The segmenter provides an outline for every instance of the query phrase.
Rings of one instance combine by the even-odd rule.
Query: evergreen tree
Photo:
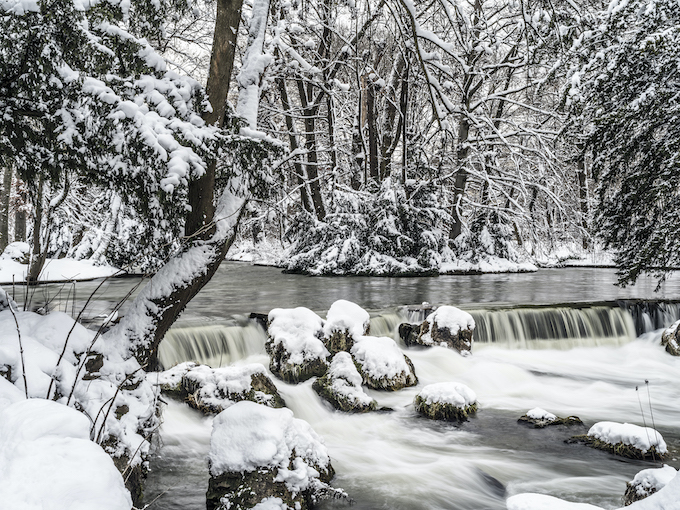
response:
[[[599,28],[585,34],[578,49],[583,64],[572,73],[567,95],[573,120],[589,127],[586,146],[593,152],[593,173],[599,181],[598,229],[606,244],[617,251],[616,261],[620,268],[620,282],[625,284],[634,282],[642,272],[651,272],[662,278],[665,269],[680,265],[680,248],[677,233],[680,223],[678,192],[680,188],[680,56],[680,2],[676,0],[614,0],[603,14]]]

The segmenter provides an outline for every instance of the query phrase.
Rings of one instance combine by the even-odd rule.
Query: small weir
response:
[[[474,340],[478,347],[494,345],[512,349],[565,349],[606,345],[622,345],[645,333],[667,327],[680,318],[680,303],[667,301],[630,301],[604,302],[606,303],[503,307],[466,310],[474,317],[476,325]],[[223,366],[250,355],[263,352],[267,334],[256,321],[242,319],[209,322],[187,321],[172,328],[161,345],[159,356],[161,365],[167,368],[184,361],[195,361],[213,366]],[[398,310],[381,312],[371,318],[371,335],[398,338],[397,329],[401,322],[422,322],[434,307],[404,307]]]

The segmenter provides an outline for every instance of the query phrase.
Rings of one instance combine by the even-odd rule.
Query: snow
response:
[[[548,495],[534,494],[529,493],[516,495],[508,498],[506,502],[507,510],[598,510],[603,510],[602,508],[590,504],[580,503],[572,503]]]
[[[103,342],[101,337],[95,340],[95,332],[86,329],[64,313],[53,312],[45,316],[30,312],[4,310],[0,314],[0,330],[4,332],[0,337],[0,366],[8,367],[11,372],[10,382],[29,398],[57,398],[60,405],[77,405],[95,421],[88,424],[89,434],[101,441],[112,439],[109,453],[116,456],[129,456],[133,465],[139,464],[149,450],[149,443],[144,437],[157,423],[155,412],[156,393],[135,359],[122,359],[113,347]],[[103,364],[99,372],[91,374],[89,380],[82,379],[86,374],[83,364],[94,356],[99,356]],[[125,405],[129,411],[117,419],[115,410]],[[120,388],[124,381],[129,383],[134,389]],[[20,354],[20,339],[24,354]]]
[[[352,302],[344,300],[338,300],[333,303],[327,313],[326,321],[324,327],[324,332],[326,337],[330,337],[334,332],[338,331],[342,332],[347,330],[353,338],[357,338],[365,334],[367,328],[370,322],[370,314],[358,305]]]
[[[638,495],[643,496],[653,492],[658,491],[669,483],[674,478],[678,475],[678,471],[674,468],[668,465],[665,465],[661,468],[652,468],[643,470],[636,474],[634,478],[630,483],[635,487]]]
[[[385,337],[377,337],[363,336],[358,338],[351,350],[351,353],[354,358],[361,366],[363,372],[373,379],[392,378],[404,373],[408,374],[410,369],[401,350],[393,339]]]
[[[509,497],[506,502],[507,510],[603,510],[603,508],[589,504],[568,502],[551,496],[538,494],[526,493]],[[618,510],[636,510],[680,510],[680,474],[676,474],[666,485],[657,492],[640,501],[635,502]]]
[[[125,488],[123,479],[111,459],[100,446],[90,441],[90,423],[85,415],[69,407],[45,399],[30,399],[16,402],[0,411],[0,491],[2,498],[0,505],[3,509],[42,510],[130,510],[132,503],[129,493]]]
[[[463,384],[452,382],[441,382],[432,384],[426,386],[419,392],[418,396],[422,399],[429,405],[434,403],[447,404],[460,408],[462,408],[477,403],[476,393],[467,386]]]
[[[67,258],[59,259],[50,259],[48,258],[39,277],[39,281],[43,282],[54,281],[69,281],[78,280],[78,281],[109,277],[115,275],[125,274],[118,268],[108,265],[97,265],[93,262],[88,260],[76,260]],[[9,258],[4,258],[4,253],[0,260],[0,283],[5,284],[10,284],[14,282],[25,282],[26,277],[28,270],[28,265],[20,263]]]
[[[156,373],[151,376],[155,383],[162,388],[177,388],[181,383],[182,379],[189,371],[198,365],[194,362],[182,362],[165,371]]]
[[[263,499],[260,503],[259,503],[254,506],[252,510],[288,510],[291,508],[285,504],[281,498],[273,497]]]
[[[635,447],[644,453],[649,451],[653,445],[658,453],[663,454],[667,453],[667,446],[661,435],[654,428],[636,426],[632,424],[603,421],[592,426],[588,432],[588,436],[596,438],[609,444],[616,444],[621,443]]]
[[[537,266],[530,262],[517,262],[491,255],[489,255],[482,260],[472,261],[460,259],[444,262],[441,265],[439,270],[440,274],[450,274],[478,272],[481,273],[507,273],[534,272],[538,270]]]
[[[367,406],[374,402],[372,398],[366,394],[362,388],[362,377],[357,370],[350,354],[344,351],[338,353],[333,357],[328,374],[331,381],[332,390],[346,399],[360,405]]]
[[[553,421],[557,419],[557,416],[541,408],[537,407],[530,410],[526,413],[526,416],[532,419],[536,420],[540,420]]]
[[[288,363],[298,364],[315,359],[329,357],[329,353],[320,339],[323,335],[324,322],[315,312],[303,307],[292,309],[283,309],[279,308],[271,310],[268,316],[270,324],[268,330],[270,336],[275,346],[281,344],[289,356]]]
[[[214,419],[210,447],[210,471],[213,477],[228,472],[251,472],[261,468],[278,468],[277,481],[285,482],[288,489],[295,493],[309,488],[320,475],[313,466],[324,468],[331,462],[322,440],[306,421],[294,418],[293,412],[286,408],[275,409],[247,401],[238,403],[221,413]]]

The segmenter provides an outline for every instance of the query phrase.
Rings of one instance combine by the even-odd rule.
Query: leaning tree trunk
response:
[[[32,234],[31,253],[26,281],[27,284],[34,284],[38,282],[39,276],[43,269],[46,258],[46,249],[42,248],[41,235],[43,228],[43,204],[44,180],[40,176],[37,186],[34,204],[34,212]]]

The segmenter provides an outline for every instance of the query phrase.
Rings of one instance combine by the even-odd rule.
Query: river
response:
[[[419,312],[406,306],[427,303],[456,305],[471,311],[487,339],[475,343],[472,356],[465,358],[444,348],[403,349],[413,361],[420,385],[393,393],[367,391],[371,396],[394,412],[350,416],[333,410],[316,396],[309,382],[294,386],[272,378],[295,416],[307,420],[325,440],[337,474],[332,484],[348,491],[357,509],[454,510],[505,509],[504,497],[521,492],[537,492],[611,509],[620,507],[626,481],[651,464],[628,460],[563,441],[580,430],[526,428],[516,421],[531,408],[541,407],[560,416],[577,415],[588,425],[605,420],[651,425],[652,419],[671,449],[670,465],[679,468],[680,428],[680,360],[667,355],[659,345],[661,331],[653,329],[678,318],[678,304],[662,304],[656,315],[628,300],[680,299],[680,277],[674,275],[655,292],[656,281],[645,277],[633,287],[616,288],[614,270],[577,268],[540,270],[536,273],[415,278],[315,278],[283,274],[275,268],[225,262],[213,280],[192,301],[162,347],[161,360],[165,365],[192,358],[215,365],[231,363],[267,363],[263,332],[245,317],[251,312],[265,313],[275,307],[307,306],[322,316],[336,299],[350,299],[371,312],[373,334],[392,334],[399,322]],[[207,460],[212,420],[172,400],[165,410],[160,435],[162,446],[151,462],[146,497],[150,509],[203,510],[208,479]],[[475,390],[481,407],[476,417],[461,425],[433,422],[417,416],[411,403],[422,386],[442,381],[462,382]],[[103,313],[126,294],[135,281],[126,279],[106,283],[89,315]],[[71,296],[52,299],[53,307],[67,307]],[[78,287],[78,306],[94,285]],[[343,503],[322,503],[321,508],[343,507]]]

